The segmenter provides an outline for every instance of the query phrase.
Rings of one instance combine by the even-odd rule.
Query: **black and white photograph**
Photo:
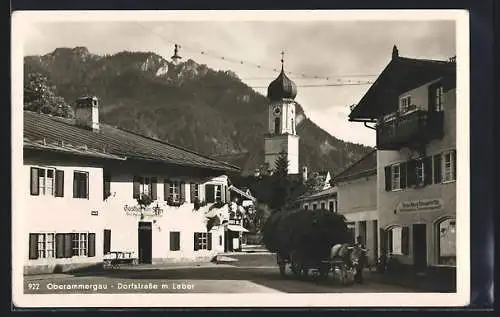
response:
[[[296,11],[16,12],[12,18],[12,171],[13,301],[20,307],[370,306],[464,306],[469,299],[469,35],[467,11],[450,10]]]

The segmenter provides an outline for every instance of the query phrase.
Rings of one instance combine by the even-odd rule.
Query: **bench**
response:
[[[126,251],[112,251],[104,255],[104,260],[103,260],[105,269],[106,268],[118,268],[122,265],[130,265],[137,264],[137,258],[133,257],[134,252]]]

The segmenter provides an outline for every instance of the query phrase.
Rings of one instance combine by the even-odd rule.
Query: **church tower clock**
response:
[[[281,62],[282,66],[281,71],[278,77],[268,85],[267,97],[269,101],[268,112],[269,110],[268,121],[268,132],[265,138],[264,143],[265,162],[272,171],[275,167],[275,163],[281,152],[286,153],[289,162],[288,169],[288,174],[299,174],[299,137],[296,132],[296,103],[294,100],[297,94],[297,88],[294,82],[287,77],[284,70],[284,61],[282,56]]]

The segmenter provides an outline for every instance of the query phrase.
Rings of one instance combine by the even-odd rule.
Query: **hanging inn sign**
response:
[[[157,205],[151,206],[146,206],[146,207],[138,205],[124,205],[124,210],[127,216],[162,216],[164,210]]]
[[[438,211],[443,209],[443,199],[418,199],[420,200],[403,201],[399,204],[397,208],[398,212],[404,212],[425,211]]]

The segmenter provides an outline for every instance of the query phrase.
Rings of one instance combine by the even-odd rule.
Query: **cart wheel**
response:
[[[283,278],[286,274],[286,264],[284,263],[279,263],[279,268],[280,274]]]

